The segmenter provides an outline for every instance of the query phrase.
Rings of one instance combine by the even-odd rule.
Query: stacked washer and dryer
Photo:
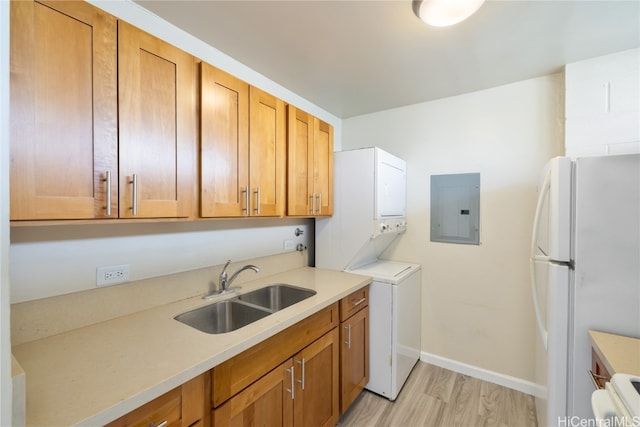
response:
[[[378,148],[364,148],[334,153],[334,215],[330,218],[316,220],[316,267],[347,271],[373,277],[369,297],[370,323],[370,380],[365,388],[394,401],[420,356],[421,338],[421,267],[417,264],[380,259],[382,252],[407,229],[406,214],[406,162]]]

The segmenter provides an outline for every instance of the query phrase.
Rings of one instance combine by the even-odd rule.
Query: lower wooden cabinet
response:
[[[121,427],[130,426],[145,427],[154,426],[175,427],[192,427],[201,426],[205,417],[204,405],[205,401],[204,395],[205,391],[205,373],[191,380],[112,422],[106,427]]]
[[[339,331],[335,328],[294,356],[295,387],[294,401],[294,426],[332,426],[337,423],[339,416]]]
[[[217,408],[213,409],[213,426],[220,426],[332,426],[337,423],[339,415],[338,387],[339,361],[339,334],[336,327],[332,330],[274,369]]]
[[[213,411],[213,426],[248,426],[252,425],[277,426],[283,426],[288,427],[293,425],[293,418],[294,376],[293,359],[290,359],[233,397]]]
[[[217,427],[230,425],[251,426],[257,425],[274,426],[333,426],[339,419],[339,305],[335,303],[215,367],[211,372],[211,400],[213,425]]]
[[[591,370],[589,373],[596,388],[600,389],[604,389],[607,382],[611,381],[611,374],[606,367],[594,349],[592,347],[592,359]]]
[[[369,325],[368,286],[342,299],[340,309],[340,403],[341,413],[345,412],[362,391],[369,380]]]

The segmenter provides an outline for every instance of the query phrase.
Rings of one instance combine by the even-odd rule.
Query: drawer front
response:
[[[165,427],[178,427],[182,425],[182,416],[181,412],[182,401],[181,388],[178,387],[116,420],[106,426],[109,427],[121,427],[130,426],[147,427],[151,425],[159,426],[166,422]]]
[[[333,328],[338,326],[338,302],[312,315],[268,339],[252,347],[217,366],[212,371],[212,406],[216,408],[233,396],[279,365],[306,346]]]
[[[344,321],[352,315],[368,305],[369,297],[369,285],[368,285],[354,292],[340,301],[340,321]]]

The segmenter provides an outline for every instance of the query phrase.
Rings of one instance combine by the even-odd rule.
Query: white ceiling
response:
[[[161,17],[336,116],[344,118],[484,89],[559,71],[564,64],[640,46],[640,1],[544,0],[489,0],[468,20],[452,27],[440,28],[426,26],[413,14],[410,0],[349,0],[247,1],[135,0],[141,5]]]

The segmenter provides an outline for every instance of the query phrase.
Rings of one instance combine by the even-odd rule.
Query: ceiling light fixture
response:
[[[466,19],[478,10],[485,0],[413,0],[412,6],[415,14],[426,23],[433,26],[448,26],[456,24]]]

